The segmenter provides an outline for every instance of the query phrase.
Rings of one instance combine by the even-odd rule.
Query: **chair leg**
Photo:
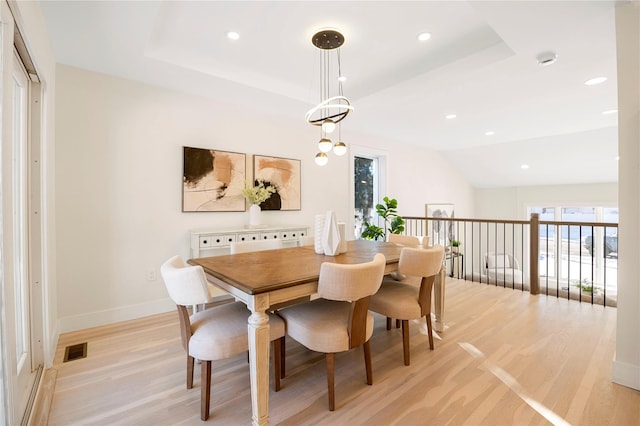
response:
[[[392,318],[387,317],[386,320],[386,328],[387,330],[391,330],[392,326]]]
[[[427,333],[428,331],[429,345],[431,350],[434,350],[434,346],[433,335],[432,327],[431,314],[427,313],[426,317]]]
[[[193,387],[193,383],[194,365],[195,359],[187,354],[187,389],[192,389]]]
[[[373,382],[372,377],[372,368],[371,357],[370,342],[366,341],[363,345],[365,362],[367,382],[368,385],[372,385]]]
[[[212,361],[204,361],[204,359],[201,363],[201,420],[205,421],[209,418],[210,402],[211,374]]]
[[[326,353],[327,377],[328,390],[329,408],[330,411],[335,411],[335,402],[334,379],[334,353]]]
[[[282,353],[280,370],[281,372],[281,378],[285,378],[285,374],[286,354],[286,336],[281,337],[281,355]]]
[[[281,381],[281,363],[282,351],[281,353],[282,338],[273,341],[273,351],[274,355],[273,359],[274,365],[274,389],[276,393],[280,390],[281,386],[280,379]]]
[[[404,363],[406,366],[410,365],[410,344],[409,329],[409,325],[408,320],[402,320],[402,331],[403,343]]]

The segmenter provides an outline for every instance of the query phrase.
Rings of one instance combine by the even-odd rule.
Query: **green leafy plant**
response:
[[[397,214],[397,199],[390,199],[386,195],[383,199],[384,204],[376,204],[376,210],[377,214],[384,219],[385,225],[384,223],[385,228],[383,228],[365,221],[364,225],[364,229],[361,235],[362,238],[372,240],[385,239],[387,231],[394,234],[399,234],[403,232],[405,228],[405,222],[403,218]]]
[[[575,280],[573,281],[575,286],[584,292],[588,293],[592,293],[594,295],[598,294],[598,287],[595,287],[591,281],[587,279],[583,279],[581,280]]]
[[[451,240],[451,246],[454,247],[459,247],[461,244],[461,242],[456,240]]]

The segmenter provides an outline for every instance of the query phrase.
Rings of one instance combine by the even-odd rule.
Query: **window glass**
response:
[[[375,221],[377,216],[375,210],[375,198],[377,185],[376,158],[354,157],[354,205],[355,209],[354,228],[354,238],[359,239],[365,222],[371,222]]]

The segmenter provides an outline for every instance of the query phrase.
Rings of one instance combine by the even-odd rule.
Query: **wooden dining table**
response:
[[[317,291],[317,285],[321,264],[325,262],[352,264],[371,261],[376,253],[382,253],[386,259],[385,275],[397,270],[401,251],[403,246],[398,244],[365,240],[347,241],[347,252],[334,256],[316,254],[313,245],[237,254],[190,259],[189,264],[202,266],[210,282],[225,290],[237,299],[245,303],[251,312],[248,318],[250,372],[252,411],[252,424],[257,425],[269,425],[268,397],[269,393],[269,326],[267,312],[271,307],[286,302],[314,295]],[[443,331],[444,287],[445,278],[444,267],[434,283],[435,317],[434,328],[438,331]]]

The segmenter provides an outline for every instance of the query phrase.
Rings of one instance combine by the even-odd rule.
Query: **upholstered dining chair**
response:
[[[307,246],[314,245],[315,239],[315,237],[313,236],[303,236],[298,239],[298,246]]]
[[[194,359],[201,360],[201,419],[206,421],[209,417],[212,361],[231,357],[242,352],[248,351],[248,327],[247,323],[250,313],[242,302],[233,302],[203,310],[190,316],[186,306],[207,303],[210,299],[203,267],[186,265],[180,256],[174,256],[161,265],[161,273],[170,297],[177,305],[183,346],[187,353],[187,388],[192,389],[193,383]],[[280,390],[281,368],[281,346],[285,333],[284,321],[276,315],[269,315],[270,339],[273,343],[274,371],[274,383],[275,391]]]
[[[387,327],[388,331],[391,325],[390,318],[401,319],[402,328],[404,361],[405,365],[410,365],[409,320],[419,319],[425,316],[430,349],[434,350],[431,316],[431,297],[434,282],[442,267],[444,252],[444,247],[439,245],[429,248],[421,248],[403,247],[401,252],[398,269],[401,274],[421,278],[420,287],[410,284],[391,279],[385,279],[377,293],[372,296],[369,309],[387,317]]]
[[[283,248],[283,241],[279,239],[274,239],[270,240],[262,240],[235,242],[230,242],[230,254],[234,254],[250,252],[270,250],[278,249]]]
[[[397,234],[390,233],[387,238],[387,241],[393,243],[403,245],[412,246],[416,246],[421,245],[421,238],[416,236],[405,235]]]
[[[377,253],[372,261],[358,264],[341,264],[326,262],[321,265],[318,284],[319,299],[280,310],[278,314],[285,320],[288,335],[309,349],[326,354],[327,378],[329,407],[330,411],[335,411],[334,370],[335,353],[347,351],[362,345],[364,350],[366,377],[369,385],[373,383],[369,340],[373,332],[374,318],[368,310],[370,298],[379,288],[383,277],[386,261],[384,255]]]

